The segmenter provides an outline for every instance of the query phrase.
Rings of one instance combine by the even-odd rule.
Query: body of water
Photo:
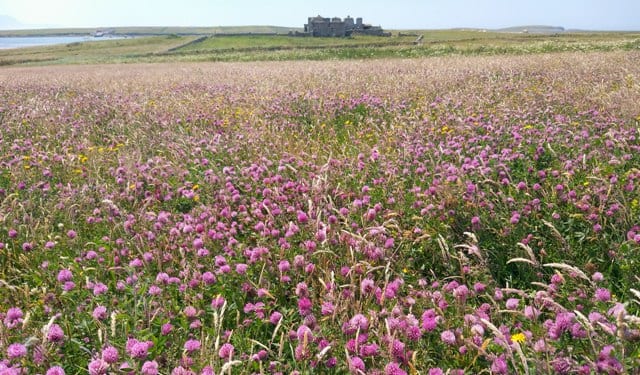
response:
[[[96,41],[105,40],[120,39],[120,37],[107,37],[97,38],[90,36],[53,36],[49,37],[0,37],[0,49],[8,49],[28,47],[75,43],[76,42]]]

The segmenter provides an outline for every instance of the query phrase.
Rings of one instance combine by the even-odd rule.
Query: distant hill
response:
[[[7,30],[12,29],[23,28],[26,26],[16,19],[10,16],[6,15],[0,15],[0,30]]]
[[[497,29],[492,31],[500,32],[517,33],[545,34],[549,34],[562,33],[566,31],[564,27],[558,26],[534,25],[530,25],[528,26],[519,26]]]

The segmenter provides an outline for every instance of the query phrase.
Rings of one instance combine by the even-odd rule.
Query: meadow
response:
[[[392,58],[399,59],[450,56],[476,56],[521,55],[562,52],[585,52],[638,51],[640,47],[640,32],[569,32],[558,34],[534,34],[469,30],[416,30],[394,31],[392,37],[379,37],[359,35],[348,38],[312,38],[259,34],[267,32],[283,32],[279,29],[251,27],[218,29],[142,28],[118,29],[117,35],[137,36],[133,38],[41,47],[0,50],[0,66],[17,65],[50,65],[73,64],[186,62],[296,61],[301,60],[313,61]],[[90,30],[48,30],[50,35],[76,35],[80,31],[87,35]],[[245,32],[250,29],[256,35],[229,35],[229,33]],[[13,35],[17,32],[0,31],[0,37]],[[24,35],[40,35],[31,30]],[[422,37],[417,44],[418,35]]]
[[[512,55],[328,61],[178,63],[2,67],[0,73],[0,373],[5,374],[313,374],[628,374],[640,367],[640,67],[638,50],[622,49],[606,52],[573,52]]]

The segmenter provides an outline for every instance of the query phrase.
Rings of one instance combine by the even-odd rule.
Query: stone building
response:
[[[352,17],[348,16],[343,20],[338,17],[330,18],[326,18],[319,16],[313,17],[309,17],[307,22],[304,26],[304,32],[298,34],[300,35],[318,37],[341,37],[350,36],[354,34],[358,34],[382,36],[390,36],[390,33],[385,33],[383,29],[379,26],[374,26],[367,24],[363,24],[362,18],[356,18],[355,21]]]

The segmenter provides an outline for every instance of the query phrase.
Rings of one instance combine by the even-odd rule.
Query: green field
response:
[[[156,62],[316,60],[425,57],[455,55],[493,55],[559,52],[574,52],[636,50],[640,48],[640,32],[619,32],[544,34],[505,33],[470,30],[422,30],[401,33],[397,31],[390,37],[355,36],[351,38],[307,38],[282,35],[258,35],[262,33],[284,31],[268,27],[261,29],[249,28],[192,29],[188,28],[144,28],[118,29],[117,34],[137,35],[164,34],[160,35],[42,47],[26,48],[0,51],[0,65],[19,65]],[[249,30],[257,35],[227,35],[233,33],[241,33]],[[417,35],[423,35],[422,40],[416,44]],[[65,34],[59,30],[55,35]]]
[[[206,27],[145,27],[141,26],[105,28],[113,31],[114,35],[122,36],[161,35],[167,35],[171,34],[180,35],[202,35],[238,33],[271,33],[286,34],[290,31],[302,30],[301,29],[276,26],[268,26],[228,26]],[[98,30],[97,28],[61,28],[57,29],[36,29],[14,30],[0,30],[0,37],[41,36],[70,36],[68,35],[80,36],[92,34]]]
[[[457,30],[395,31],[391,37],[311,38],[287,36],[270,29],[139,28],[115,31],[135,37],[0,51],[0,375],[25,374],[188,374],[430,374],[639,374],[640,356],[640,33],[566,32],[551,34]],[[79,34],[76,30],[47,30],[48,35]]]

